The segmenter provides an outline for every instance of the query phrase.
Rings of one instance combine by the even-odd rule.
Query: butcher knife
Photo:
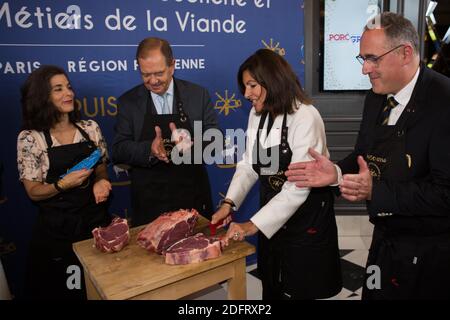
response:
[[[220,226],[223,222],[228,216],[226,216],[226,217],[218,221],[217,223],[213,224],[209,223],[210,236],[215,236],[216,234],[216,233],[218,226]],[[230,223],[232,221],[231,219]]]

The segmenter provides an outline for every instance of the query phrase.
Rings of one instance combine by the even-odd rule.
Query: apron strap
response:
[[[285,112],[283,118],[282,126],[281,139],[280,143],[282,150],[286,150],[289,148],[287,139],[288,133],[288,127],[286,126],[287,120],[287,112]],[[269,113],[270,112],[265,112],[261,117],[257,131],[256,144],[257,157],[259,156],[260,138],[260,131],[263,127],[266,119]],[[259,161],[258,158],[257,161]]]
[[[188,120],[188,117],[183,107],[183,102],[180,96],[180,94],[177,86],[175,80],[174,81],[174,96],[175,100],[174,101],[174,105],[176,106],[174,109],[174,113],[178,113],[180,117],[180,121],[184,123],[185,122]]]
[[[43,131],[47,146],[47,148],[51,148],[53,144],[53,143],[49,130],[45,130]],[[87,141],[88,142],[93,142],[90,138],[88,134],[79,126],[77,124],[73,123],[76,128],[78,129],[81,134]]]
[[[74,125],[79,131],[82,135],[88,142],[92,142],[92,141],[87,133],[79,126],[75,123],[73,123]]]
[[[287,111],[286,113],[285,111],[282,125],[281,140],[281,151],[284,153],[286,153],[288,148],[289,148],[287,137],[288,135],[288,127],[286,126],[287,118]]]
[[[152,96],[150,90],[147,90],[148,94],[147,107],[146,112],[153,115],[158,115],[158,113],[154,104]]]
[[[45,130],[43,131],[47,146],[47,149],[51,148],[53,144],[49,130]]]
[[[266,119],[269,112],[268,113],[267,111],[263,113],[260,120],[257,132],[256,140],[255,145],[256,143],[256,159],[255,159],[259,164],[259,157],[260,139],[260,129],[261,131],[263,127]]]

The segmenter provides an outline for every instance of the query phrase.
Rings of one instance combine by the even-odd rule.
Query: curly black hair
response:
[[[50,100],[51,89],[50,80],[54,75],[65,75],[68,79],[66,72],[60,67],[52,65],[43,65],[31,73],[21,88],[21,98],[23,121],[22,126],[22,130],[35,130],[40,131],[49,130],[59,121],[62,114],[54,105]],[[69,120],[72,122],[76,122],[80,120],[80,113],[79,109],[75,107],[73,111],[69,113]]]

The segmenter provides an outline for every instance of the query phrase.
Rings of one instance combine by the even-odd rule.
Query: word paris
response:
[[[181,141],[170,152],[171,161],[175,164],[199,164],[203,163],[210,164],[234,164],[236,159],[241,159],[245,150],[246,137],[249,136],[251,140],[256,138],[256,130],[249,131],[246,133],[241,129],[226,129],[225,134],[225,140],[222,132],[219,129],[211,128],[202,133],[202,121],[194,121],[194,140],[188,131],[183,129],[177,129],[172,132],[171,141]],[[273,147],[269,155],[268,149],[260,148],[254,148],[249,160],[252,164],[256,163],[257,158],[263,166],[268,166],[261,172],[269,175],[278,172],[279,162],[279,152],[276,151],[279,145]],[[204,148],[203,143],[210,143]],[[256,154],[256,149],[258,149],[258,154]]]

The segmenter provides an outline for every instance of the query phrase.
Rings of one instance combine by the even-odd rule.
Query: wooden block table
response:
[[[116,300],[131,299],[178,299],[226,280],[228,284],[228,299],[246,299],[246,266],[245,257],[255,252],[254,246],[246,242],[238,242],[230,241],[230,245],[223,250],[221,257],[197,263],[185,265],[168,265],[164,263],[164,257],[155,253],[151,253],[137,245],[136,241],[137,235],[144,226],[139,226],[130,230],[131,237],[130,243],[119,252],[115,253],[104,253],[95,248],[93,238],[73,244],[73,249],[83,266],[88,299],[112,299]],[[201,216],[197,223],[196,232],[201,231],[208,235],[207,228],[209,221]]]

